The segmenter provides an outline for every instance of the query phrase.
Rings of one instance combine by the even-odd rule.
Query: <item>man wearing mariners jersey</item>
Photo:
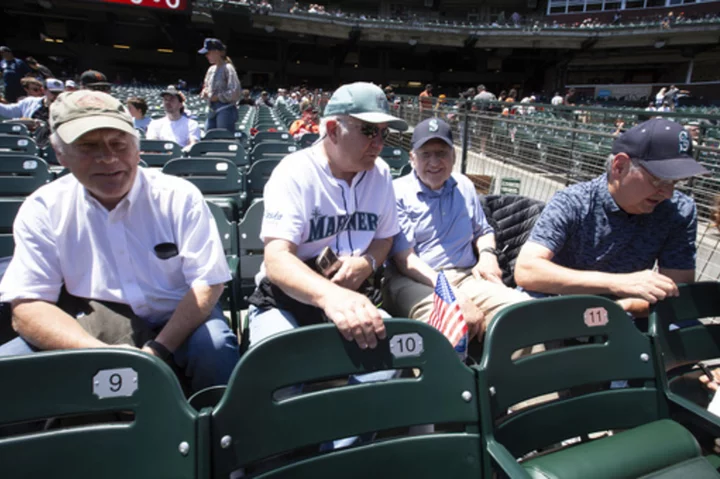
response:
[[[322,140],[310,148],[289,155],[276,167],[264,190],[265,212],[261,233],[265,246],[264,265],[258,277],[258,287],[250,300],[249,325],[251,347],[268,336],[303,325],[328,320],[334,322],[347,341],[355,340],[360,348],[374,348],[385,335],[385,328],[379,311],[368,298],[357,290],[385,260],[398,229],[391,175],[387,164],[378,157],[389,129],[407,130],[406,122],[388,114],[388,103],[382,90],[373,84],[358,82],[340,87],[327,104],[321,128]],[[324,275],[314,270],[315,260],[327,246],[340,258],[332,269]]]

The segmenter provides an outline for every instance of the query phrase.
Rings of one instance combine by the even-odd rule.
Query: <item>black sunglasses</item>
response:
[[[381,128],[376,125],[364,122],[360,122],[360,132],[365,136],[372,139],[376,138],[380,134],[383,140],[387,139],[390,132],[388,128]]]

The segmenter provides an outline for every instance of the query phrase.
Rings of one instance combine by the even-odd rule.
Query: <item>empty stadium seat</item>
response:
[[[300,137],[301,138],[296,142],[301,150],[308,147],[315,143],[320,137],[320,135],[316,133],[306,133]]]
[[[703,374],[702,369],[698,368],[698,363],[720,359],[720,324],[715,323],[714,318],[720,317],[720,282],[701,282],[679,286],[679,296],[666,298],[655,305],[650,316],[649,328],[658,361],[658,369],[663,376],[663,380],[674,411],[694,419],[702,418],[702,424],[713,424],[712,432],[714,437],[720,437],[720,419],[706,410],[711,397],[706,388],[702,386],[698,378]]]
[[[245,309],[248,305],[247,301],[249,297],[255,289],[255,276],[260,270],[263,261],[264,249],[264,243],[260,238],[260,234],[264,212],[264,203],[261,199],[250,204],[242,220],[238,225],[238,230],[240,262],[240,290],[239,309]]]
[[[17,135],[29,137],[30,133],[25,125],[21,123],[15,123],[11,121],[8,121],[0,123],[0,134],[9,135]]]
[[[503,473],[513,477],[577,477],[590,478],[685,477],[720,477],[704,458],[694,437],[681,425],[669,420],[667,400],[655,368],[654,356],[649,337],[640,332],[617,303],[598,296],[564,296],[530,301],[510,306],[498,313],[486,331],[482,361],[478,372],[482,426],[488,452]],[[522,456],[582,435],[616,429],[614,436],[517,462]],[[560,347],[520,358],[513,355],[527,346],[577,338],[589,338],[571,346]],[[562,394],[559,399],[508,412],[522,402],[556,391]],[[610,381],[629,380],[627,387],[608,389]],[[668,473],[669,468],[675,468],[675,475]]]
[[[47,163],[42,159],[36,156],[24,155],[8,155],[0,158],[0,196],[27,196],[33,192],[38,188],[52,180],[52,176]]]
[[[405,165],[409,163],[409,155],[407,151],[398,147],[388,146],[384,146],[380,154],[380,156],[394,172],[398,173]]]
[[[253,145],[256,146],[262,143],[267,142],[295,144],[294,139],[286,132],[276,131],[278,132],[263,131],[259,131],[253,138]]]
[[[250,165],[245,150],[242,145],[236,141],[231,141],[213,140],[211,141],[201,141],[191,146],[187,156],[196,157],[201,157],[205,156],[215,158],[222,158],[231,160],[237,167],[244,167]]]
[[[280,160],[286,156],[298,150],[298,148],[295,144],[281,143],[267,143],[261,143],[254,147],[250,154],[253,162],[264,160]]]
[[[206,202],[215,220],[228,264],[232,277],[230,282],[225,289],[222,300],[224,304],[224,309],[230,310],[231,320],[231,327],[233,331],[238,331],[238,310],[237,299],[240,291],[239,264],[239,249],[237,223],[229,221],[221,206],[215,204],[211,201]]]
[[[482,478],[482,443],[478,430],[478,409],[473,372],[460,361],[455,351],[442,334],[426,324],[409,320],[387,320],[387,339],[380,342],[375,350],[362,350],[353,342],[346,341],[332,324],[309,326],[273,336],[251,348],[241,359],[230,381],[225,395],[210,416],[212,437],[210,441],[212,464],[206,471],[214,478],[227,478],[233,473],[251,476],[261,473],[262,477],[423,478]],[[403,369],[409,372],[414,368],[422,370],[419,376],[347,387],[314,388],[312,392],[284,399],[280,390],[291,386],[343,378],[349,375],[391,369]],[[336,439],[377,431],[387,432],[381,441],[320,454],[317,445]],[[453,427],[437,434],[411,436],[389,432],[426,423]]]
[[[186,401],[177,379],[170,367],[157,358],[138,351],[115,349],[94,349],[54,352],[0,359],[0,373],[5,391],[13,393],[0,395],[0,425],[4,425],[55,418],[74,419],[78,425],[0,437],[0,470],[6,478],[34,477],[65,477],[79,479],[157,478],[196,479],[198,460],[202,453],[196,434],[196,414]]]
[[[152,167],[161,167],[166,163],[171,160],[182,156],[182,149],[179,144],[171,141],[142,139],[140,142],[140,158]]]
[[[279,162],[279,160],[272,160],[265,159],[253,162],[246,176],[246,185],[247,201],[251,202],[259,198],[263,197],[264,188],[270,177],[272,172]]]
[[[196,185],[206,198],[222,207],[230,221],[238,221],[245,202],[244,181],[236,166],[229,159],[211,158],[196,158],[191,157],[172,160],[165,164],[162,170],[164,173],[181,177]]]
[[[21,154],[26,155],[36,155],[38,151],[35,141],[31,137],[9,134],[0,134],[0,156],[15,155]]]

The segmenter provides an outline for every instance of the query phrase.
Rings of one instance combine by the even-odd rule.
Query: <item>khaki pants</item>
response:
[[[122,304],[103,301],[90,300],[69,295],[63,290],[57,305],[61,309],[77,319],[78,323],[92,336],[103,342],[111,345],[124,344],[141,347],[150,339],[154,339],[157,333],[151,329],[147,323],[135,315],[129,306]]]
[[[399,273],[395,267],[391,265],[386,270],[386,282],[384,290],[383,308],[395,317],[405,317],[427,322],[433,309],[433,288],[424,284],[419,283],[410,278]],[[443,271],[450,284],[470,298],[485,315],[486,324],[489,324],[496,313],[506,306],[531,299],[526,293],[498,284],[483,280],[478,281],[473,277],[470,269],[449,269]]]
[[[405,317],[427,322],[433,309],[433,288],[424,284],[419,283],[401,274],[394,266],[390,265],[386,270],[383,303],[383,307],[395,317]],[[472,276],[471,269],[449,269],[443,271],[449,283],[470,298],[485,315],[485,321],[486,327],[496,314],[505,307],[512,304],[533,299],[528,295],[520,291],[495,283],[482,280],[478,281]],[[516,405],[511,408],[512,412],[559,398],[557,393],[551,393],[535,398],[531,398]],[[513,359],[545,351],[545,346],[540,344],[525,348],[513,354]]]

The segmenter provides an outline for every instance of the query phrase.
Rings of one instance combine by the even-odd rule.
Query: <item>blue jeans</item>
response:
[[[275,308],[267,309],[260,309],[251,305],[248,310],[250,346],[252,348],[261,341],[273,335],[300,327],[290,311]],[[401,372],[396,370],[388,370],[350,376],[347,384],[355,384],[386,381],[398,377]],[[359,437],[352,437],[336,440],[331,443],[322,444],[320,448],[323,451],[338,449],[372,440],[374,434],[370,433]],[[283,399],[299,394],[302,390],[302,386],[293,388],[287,388]],[[389,317],[381,309],[382,316]]]
[[[197,328],[181,346],[173,354],[175,364],[184,371],[185,375],[191,379],[191,387],[194,392],[210,386],[227,384],[231,374],[239,359],[239,351],[237,338],[228,325],[221,308],[218,304],[213,310],[207,320]],[[20,337],[18,337],[0,346],[0,357],[31,354],[40,351]]]
[[[236,106],[234,105],[226,107],[228,105],[218,102],[212,102],[210,106],[210,112],[211,112],[206,120],[205,131],[218,128],[227,130],[231,132],[235,132],[235,125],[238,119],[238,111]],[[223,108],[219,111],[211,119],[212,111],[220,108]]]

